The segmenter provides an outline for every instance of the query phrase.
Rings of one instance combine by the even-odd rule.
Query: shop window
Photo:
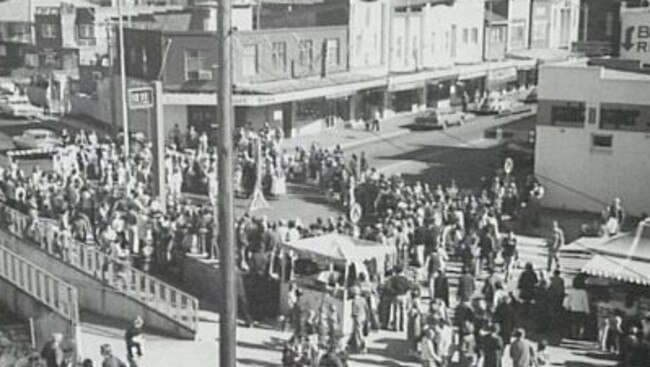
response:
[[[282,72],[282,73],[286,71],[286,42],[272,42],[272,65],[274,70],[278,72]]]
[[[40,32],[42,37],[45,38],[50,38],[50,39],[59,37],[58,36],[58,28],[56,24],[41,24],[40,27]]]
[[[313,40],[300,40],[300,47],[299,58],[301,66],[308,68],[310,70],[314,69],[313,61],[314,57],[313,48]],[[358,44],[358,49],[361,50],[361,43]]]
[[[600,128],[606,130],[622,130],[633,131],[637,129],[637,121],[640,115],[640,111],[637,109],[614,108],[611,107],[607,108],[601,108]]]
[[[244,76],[252,76],[258,74],[258,45],[245,45],[243,48],[242,67],[242,71]]]
[[[596,134],[592,135],[592,150],[611,150],[613,146],[613,136],[611,135],[605,135]]]
[[[570,127],[581,127],[584,125],[585,115],[585,104],[582,102],[568,102],[561,104],[556,104],[551,107],[551,125]]]
[[[327,39],[326,44],[326,52],[327,64],[331,66],[336,66],[340,64],[340,42],[338,38],[330,38],[332,39]]]
[[[208,64],[207,51],[203,50],[185,50],[185,73],[187,81],[208,80],[212,80],[212,73]]]
[[[308,100],[296,102],[296,121],[314,121],[324,117],[325,115],[325,104],[323,99],[312,99]]]

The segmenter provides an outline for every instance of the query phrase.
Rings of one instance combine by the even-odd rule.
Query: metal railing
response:
[[[59,228],[55,225],[41,220],[27,232],[31,219],[26,215],[4,204],[0,204],[0,211],[10,217],[9,224],[9,231],[18,237],[30,240],[43,250],[130,297],[137,300],[158,311],[194,332],[198,329],[198,299],[154,277],[131,266],[128,262],[109,255],[103,252],[95,246],[83,243],[70,238],[66,242],[66,246],[61,246],[56,239],[59,235]]]
[[[77,291],[74,287],[14,253],[0,245],[0,276],[24,292],[35,298],[66,319],[71,321],[74,325],[78,323],[79,317]]]

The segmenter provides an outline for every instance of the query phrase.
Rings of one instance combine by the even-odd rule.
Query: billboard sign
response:
[[[621,15],[621,29],[620,52],[621,58],[626,59],[639,60],[644,63],[650,64],[650,12],[627,12],[623,9]]]

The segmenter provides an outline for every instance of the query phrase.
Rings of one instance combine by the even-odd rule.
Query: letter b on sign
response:
[[[639,39],[646,38],[650,38],[650,26],[645,25],[641,25],[637,27],[638,31],[637,36]]]

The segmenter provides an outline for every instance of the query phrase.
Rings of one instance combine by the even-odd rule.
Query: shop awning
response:
[[[518,59],[528,59],[535,60],[541,63],[548,63],[564,61],[574,57],[580,56],[580,55],[567,50],[556,49],[546,48],[537,48],[533,49],[524,49],[520,50],[512,51],[507,54],[507,57]]]
[[[596,255],[582,268],[582,272],[593,276],[641,285],[650,286],[650,262],[631,259],[620,258],[604,255]]]
[[[428,83],[434,83],[440,81],[456,79],[458,76],[458,72],[449,68],[443,69],[426,69],[410,73],[394,74],[390,76],[388,84],[388,91],[400,91],[419,88],[423,88]]]

